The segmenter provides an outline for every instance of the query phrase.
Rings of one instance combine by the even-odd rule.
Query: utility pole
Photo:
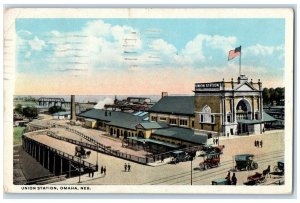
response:
[[[97,144],[97,153],[96,164],[97,172],[99,167],[98,166],[98,156],[99,144]]]
[[[189,158],[191,159],[191,186],[192,184],[192,165],[193,157]]]

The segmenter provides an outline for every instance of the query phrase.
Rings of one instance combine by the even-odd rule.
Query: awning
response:
[[[254,119],[254,120],[241,119],[241,120],[236,121],[241,124],[258,124],[263,123],[263,121]]]

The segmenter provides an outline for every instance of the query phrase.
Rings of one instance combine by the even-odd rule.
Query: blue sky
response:
[[[225,74],[229,78],[237,76],[239,58],[227,62],[228,51],[242,45],[242,72],[248,75],[267,79],[271,76],[279,80],[283,80],[284,67],[285,19],[16,19],[17,40],[17,71],[21,78],[30,75],[38,77],[45,74],[49,77],[57,74],[61,76],[86,77],[97,72],[119,71],[125,74],[129,72],[145,72],[154,71],[164,73],[166,69],[177,71],[181,69],[188,69],[191,73],[204,75],[216,80],[215,73]]]

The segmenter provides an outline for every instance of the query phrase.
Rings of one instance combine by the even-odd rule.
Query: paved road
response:
[[[238,181],[238,184],[242,184],[247,180],[247,176],[253,174],[257,171],[261,173],[264,168],[265,170],[269,164],[272,170],[277,161],[283,159],[284,147],[284,131],[275,131],[273,132],[267,132],[266,134],[253,136],[240,137],[232,139],[221,140],[221,144],[225,145],[224,155],[221,158],[221,167],[216,168],[205,171],[201,171],[197,170],[199,163],[203,161],[203,157],[197,157],[193,162],[193,184],[205,185],[206,184],[211,184],[211,180],[218,178],[224,178],[229,170],[233,168],[233,156],[237,154],[248,153],[252,153],[256,155],[256,160],[260,167],[254,171],[245,171],[236,173]],[[99,172],[95,174],[94,178],[89,178],[86,174],[83,180],[83,184],[112,185],[146,184],[147,185],[158,184],[169,185],[173,184],[188,185],[190,184],[190,173],[191,169],[190,162],[184,162],[174,165],[168,164],[160,166],[154,167],[147,166],[127,161],[114,157],[103,154],[99,154],[98,160],[100,165],[105,165],[107,169],[107,173],[104,178]],[[55,183],[58,184],[77,184],[79,178],[72,178],[63,182]],[[258,148],[254,147],[254,141],[255,139],[263,140],[264,144],[262,148]],[[124,172],[124,163],[130,163],[132,166],[132,172]]]

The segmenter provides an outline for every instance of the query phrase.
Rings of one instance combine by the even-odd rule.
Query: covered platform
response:
[[[170,143],[157,140],[148,138],[148,139],[136,137],[128,137],[128,147],[137,150],[144,150],[153,154],[163,153],[169,151],[180,148],[180,146],[175,144]]]

